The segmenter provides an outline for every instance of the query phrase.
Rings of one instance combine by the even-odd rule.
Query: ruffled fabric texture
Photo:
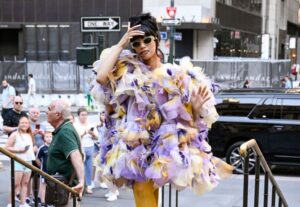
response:
[[[101,104],[108,106],[114,110],[110,114],[110,133],[102,147],[101,162],[103,166],[103,174],[111,179],[125,178],[130,181],[145,181],[151,179],[158,187],[170,183],[180,190],[189,187],[193,189],[197,194],[201,194],[212,189],[217,185],[219,180],[231,174],[234,168],[217,158],[213,157],[210,146],[207,141],[208,130],[218,117],[215,107],[215,100],[212,92],[217,87],[204,75],[202,68],[194,67],[188,59],[183,59],[179,65],[166,64],[152,71],[135,57],[130,51],[125,50],[121,54],[116,65],[108,76],[110,81],[107,86],[97,85],[93,90],[94,98]],[[191,97],[199,87],[208,87],[210,99],[198,109],[193,108]],[[101,72],[98,61],[93,65],[96,71]],[[108,55],[110,50],[105,50],[102,56]]]

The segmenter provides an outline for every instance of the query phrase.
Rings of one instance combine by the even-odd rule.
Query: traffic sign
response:
[[[176,14],[176,7],[166,7],[167,13],[169,17],[174,18]]]
[[[167,40],[167,32],[160,32],[161,41],[162,40]]]
[[[164,26],[170,26],[181,25],[181,20],[178,18],[174,19],[163,19],[161,24]]]
[[[120,31],[120,17],[82,17],[81,20],[81,31],[84,32],[107,32]]]
[[[178,41],[182,41],[182,33],[178,32],[176,32],[174,36],[174,39]]]

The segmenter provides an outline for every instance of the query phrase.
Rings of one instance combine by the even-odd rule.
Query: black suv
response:
[[[209,133],[209,142],[212,147],[214,155],[220,157],[226,157],[226,161],[236,167],[236,173],[242,173],[243,165],[242,160],[239,154],[239,148],[241,144],[250,139],[255,138],[266,159],[270,165],[287,165],[300,166],[300,93],[296,90],[292,91],[288,90],[247,90],[237,90],[223,91],[216,95],[217,103],[217,110],[220,116],[218,120],[212,127]],[[250,163],[249,170],[254,170],[255,155],[252,151],[250,154]]]

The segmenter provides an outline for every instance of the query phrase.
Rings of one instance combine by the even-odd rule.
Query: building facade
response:
[[[177,36],[179,36],[175,42],[175,51],[174,58],[180,58],[187,55],[193,59],[202,60],[212,60],[214,53],[214,30],[218,29],[219,27],[215,17],[215,0],[174,0],[174,6],[176,9],[175,19],[180,19],[181,24],[175,27]],[[143,12],[149,12],[161,22],[161,32],[168,32],[170,28],[163,25],[164,19],[168,19],[172,18],[168,15],[167,10],[170,5],[171,0],[143,0]],[[169,53],[170,42],[166,39],[161,42],[162,49],[167,56]]]
[[[142,12],[142,0],[48,0],[0,0],[0,60],[24,60],[42,61],[46,60],[55,61],[59,60],[66,61],[76,59],[76,47],[82,46],[82,44],[96,44],[98,40],[97,35],[104,35],[104,47],[114,44],[120,39],[122,32],[108,32],[98,33],[92,32],[82,33],[80,29],[80,21],[81,17],[92,17],[119,16],[121,21],[127,21],[129,16],[136,15]]]
[[[194,59],[203,60],[211,60],[215,56],[238,57],[262,57],[266,59],[290,59],[298,63],[300,59],[299,44],[299,36],[300,32],[298,16],[299,6],[299,0],[281,0],[277,1],[269,0],[174,0],[176,11],[175,18],[180,19],[181,24],[176,27],[177,40],[175,42],[175,58],[189,56]],[[161,22],[165,19],[170,18],[167,13],[167,9],[170,5],[171,0],[68,0],[0,0],[0,60],[24,60],[43,61],[47,60],[54,61],[60,60],[65,61],[76,59],[76,47],[94,45],[98,43],[100,35],[104,36],[104,47],[110,46],[118,41],[127,28],[121,28],[121,32],[80,32],[80,17],[94,17],[119,16],[125,26],[129,16],[146,12],[150,12]],[[162,50],[168,55],[170,44],[166,38],[161,43]],[[169,31],[169,27],[161,25],[161,29],[164,33]]]
[[[221,30],[215,32],[215,37],[219,40],[215,52],[215,56],[238,57],[253,57],[267,59],[290,59],[294,62],[299,62],[300,54],[298,51],[300,47],[299,38],[299,0],[282,0],[278,1],[268,0],[217,0],[216,5],[216,18],[220,19]]]

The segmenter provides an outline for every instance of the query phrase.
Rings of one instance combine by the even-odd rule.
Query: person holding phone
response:
[[[41,147],[44,143],[43,136],[44,138],[45,129],[45,125],[41,124],[39,119],[40,117],[40,112],[39,108],[33,107],[29,109],[29,116],[31,128],[35,139],[35,143],[36,149],[34,150],[38,151],[36,150]]]
[[[80,107],[77,112],[78,116],[78,121],[75,121],[74,126],[79,135],[81,139],[81,143],[85,157],[84,163],[85,179],[85,183],[87,187],[86,192],[86,193],[91,194],[93,193],[92,188],[93,165],[94,149],[94,144],[97,139],[97,133],[93,125],[90,124],[88,120],[88,112],[86,108],[84,107]]]
[[[9,137],[5,148],[9,151],[16,154],[16,155],[30,164],[32,164],[32,162],[35,158],[33,147],[34,143],[33,135],[30,126],[29,119],[26,117],[21,117],[19,121],[18,130],[12,133]],[[25,201],[28,188],[28,183],[30,179],[31,174],[31,170],[17,162],[13,162],[15,163],[15,192],[20,193],[20,206],[25,207],[29,206]],[[12,204],[8,204],[9,207]],[[11,203],[11,200],[8,201]],[[8,198],[11,199],[11,197]]]

